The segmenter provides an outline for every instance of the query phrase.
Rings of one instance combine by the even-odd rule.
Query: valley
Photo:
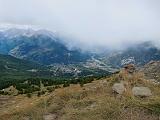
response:
[[[70,48],[63,42],[62,38],[58,37],[55,33],[45,30],[23,29],[11,28],[0,32],[0,120],[92,120],[119,120],[158,120],[160,116],[160,102],[159,89],[160,73],[159,69],[160,63],[160,50],[150,41],[134,45],[123,50],[97,53],[89,51],[84,51],[79,48]]]
[[[160,120],[160,0],[0,0],[0,120]]]

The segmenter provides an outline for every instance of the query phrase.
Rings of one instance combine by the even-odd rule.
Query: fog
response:
[[[158,42],[160,39],[160,0],[0,0],[0,24],[7,24],[5,23],[14,24],[29,25],[33,25],[55,31],[64,38],[66,43],[72,47],[76,46],[87,49],[112,48],[112,49],[123,48],[130,44],[146,41],[154,41],[154,43]]]

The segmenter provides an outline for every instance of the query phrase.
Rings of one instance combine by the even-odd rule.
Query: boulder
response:
[[[125,91],[125,87],[123,83],[115,83],[112,88],[113,91],[119,94],[123,94]]]
[[[144,97],[148,97],[152,95],[151,90],[147,87],[133,87],[132,90],[133,95],[136,96]]]

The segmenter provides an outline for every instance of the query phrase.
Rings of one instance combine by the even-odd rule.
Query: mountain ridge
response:
[[[152,60],[160,60],[160,51],[153,43],[149,41],[138,44],[133,45],[123,50],[111,50],[106,52],[96,53],[89,52],[89,51],[85,52],[78,48],[76,48],[72,49],[68,48],[63,39],[59,37],[56,33],[47,30],[37,29],[39,30],[30,29],[32,28],[26,29],[10,28],[5,31],[1,32],[0,33],[0,53],[3,54],[11,55],[18,58],[36,62],[46,65],[61,64],[69,65],[72,64],[81,64],[84,66],[88,67],[93,67],[97,66],[97,68],[102,68],[103,70],[104,65],[106,69],[108,67],[115,68],[120,68],[124,66],[122,65],[129,63],[133,63],[139,66],[141,66]]]
[[[27,36],[23,34],[27,34],[27,31],[25,30],[17,36],[17,29],[10,29],[2,33],[0,33],[1,38],[0,41],[0,52],[3,54],[8,54],[14,56],[18,58],[32,60],[41,63],[45,64],[58,63],[64,63],[66,64],[71,62],[71,63],[83,61],[83,60],[87,59],[87,55],[89,57],[88,55],[83,53],[78,49],[71,50],[67,48],[67,46],[53,33],[49,31],[41,30],[35,31],[37,32],[32,32],[32,30],[30,30],[31,32],[31,36],[29,32]],[[11,31],[11,35],[6,34],[8,33],[6,32]],[[20,29],[18,29],[18,32],[22,30]],[[15,37],[14,35],[14,31],[16,35]],[[39,59],[38,57],[39,55]]]

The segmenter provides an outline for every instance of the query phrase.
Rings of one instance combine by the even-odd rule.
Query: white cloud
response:
[[[74,43],[84,43],[88,46],[95,46],[97,45],[109,47],[117,47],[122,46],[126,43],[138,42],[148,40],[160,40],[160,1],[158,0],[11,0],[0,0],[0,22],[3,23],[24,24],[37,25],[54,31],[58,31],[65,36],[71,37]]]

